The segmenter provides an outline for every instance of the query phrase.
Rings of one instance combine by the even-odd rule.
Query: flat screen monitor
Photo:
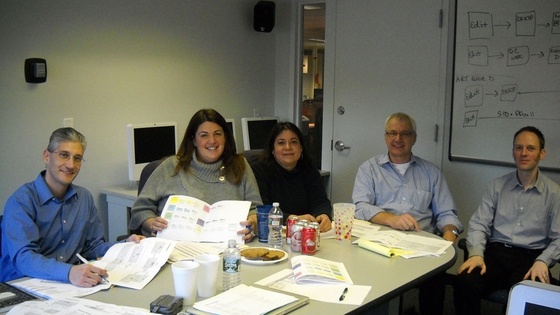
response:
[[[247,117],[242,119],[242,124],[243,138],[244,150],[264,149],[267,139],[272,128],[276,125],[278,121],[278,117]]]
[[[160,159],[164,157],[176,154],[177,150],[177,124],[174,122],[166,123],[129,124],[127,124],[127,131],[128,161],[129,181],[138,181],[142,170],[149,162]]]
[[[514,285],[510,291],[506,314],[509,315],[541,315],[545,314],[550,315],[560,315],[560,287],[554,285],[546,284],[534,281],[525,280]]]
[[[225,119],[230,129],[233,136],[234,140],[236,143],[237,146],[237,142],[235,130],[235,120],[233,119]]]

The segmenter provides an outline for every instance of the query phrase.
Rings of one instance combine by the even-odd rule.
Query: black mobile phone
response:
[[[160,295],[157,299],[150,303],[150,312],[154,313],[165,314],[176,314],[182,310],[183,304],[183,298],[170,295]]]

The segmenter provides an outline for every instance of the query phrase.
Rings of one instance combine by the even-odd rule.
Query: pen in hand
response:
[[[342,293],[339,299],[339,301],[343,301],[345,298],[346,293],[348,292],[348,288],[345,288]]]
[[[78,253],[76,253],[76,255],[81,262],[85,264],[89,264],[89,262],[82,256]],[[102,278],[102,280],[108,283],[109,281],[102,275],[95,273]]]

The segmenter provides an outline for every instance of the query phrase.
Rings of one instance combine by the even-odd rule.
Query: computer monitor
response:
[[[544,314],[551,315],[556,315],[560,314],[560,287],[554,285],[546,284],[534,281],[525,280],[514,285],[510,291],[506,314],[509,315],[540,315]]]
[[[241,120],[242,124],[243,138],[244,150],[264,149],[267,139],[272,128],[276,125],[278,121],[278,117],[246,117]]]
[[[127,129],[128,164],[129,176],[129,181],[138,181],[142,170],[149,162],[160,159],[164,157],[176,154],[177,150],[177,124],[174,122],[168,122],[166,123],[128,124]]]
[[[233,119],[228,119],[230,118],[226,119],[225,119],[230,129],[235,142],[237,146],[237,142],[235,130],[235,120]]]

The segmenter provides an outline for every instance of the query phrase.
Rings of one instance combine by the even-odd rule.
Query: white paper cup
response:
[[[175,291],[175,295],[183,298],[183,305],[191,305],[195,303],[197,294],[197,275],[199,267],[199,263],[191,261],[179,261],[172,264],[172,269]]]
[[[204,254],[196,257],[194,259],[200,266],[198,269],[198,278],[197,282],[198,294],[201,297],[211,297],[216,295],[217,287],[217,280],[219,272],[220,259],[220,255],[208,254]]]

